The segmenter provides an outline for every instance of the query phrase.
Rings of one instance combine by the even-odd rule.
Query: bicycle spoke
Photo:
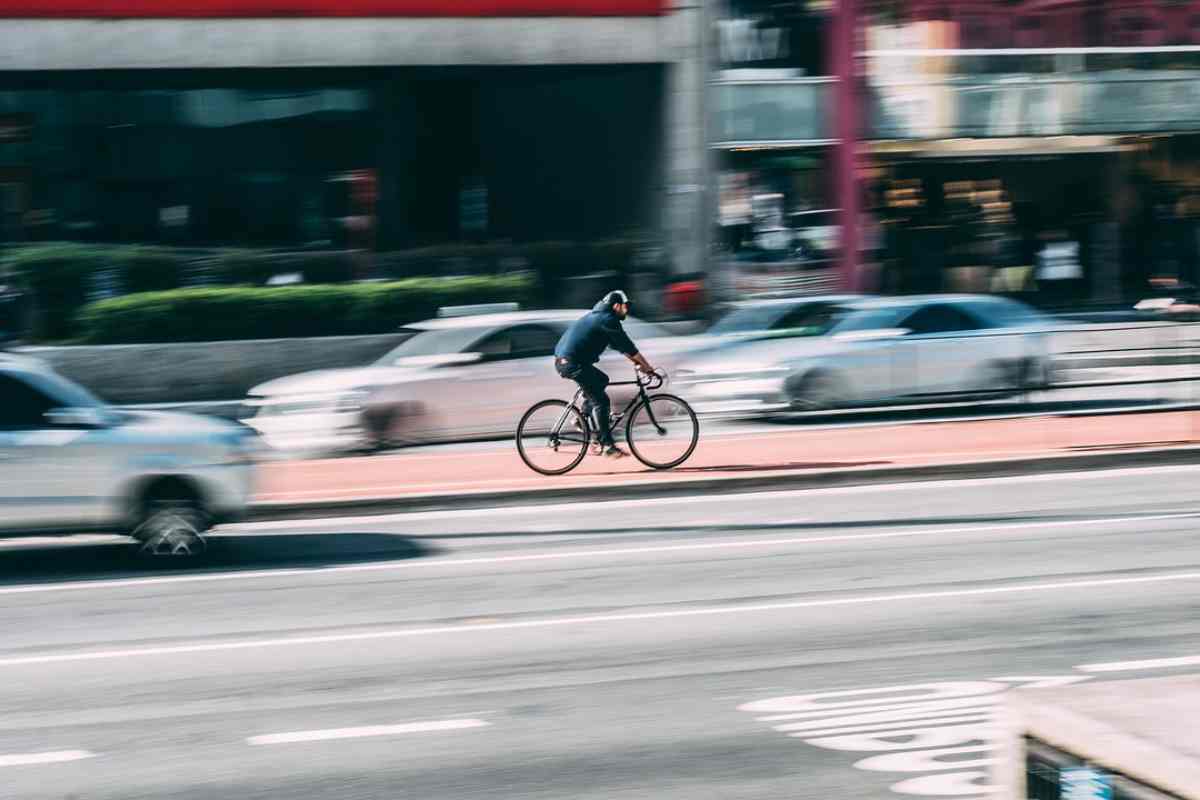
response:
[[[650,397],[633,412],[627,431],[630,448],[638,459],[649,466],[660,469],[665,469],[677,466],[690,457],[698,441],[699,424],[691,408],[682,399],[669,395],[655,395]]]
[[[519,424],[517,434],[517,447],[522,459],[532,470],[549,475],[562,474],[573,469],[586,454],[590,432],[589,426],[576,408],[561,401],[545,401],[536,405],[527,412]]]

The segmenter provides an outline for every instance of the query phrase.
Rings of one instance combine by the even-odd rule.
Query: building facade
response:
[[[738,133],[714,142],[727,170],[718,239],[743,246],[743,263],[795,265],[797,275],[832,260],[828,252],[813,254],[812,241],[836,242],[837,283],[843,287],[890,291],[957,289],[1004,292],[1057,299],[1121,303],[1171,283],[1197,284],[1199,177],[1196,158],[1200,127],[1200,3],[1187,0],[898,0],[810,5],[811,14],[826,14],[824,71],[796,74],[820,66],[770,63],[715,76],[719,112]],[[1039,266],[1048,253],[1075,252],[1069,278],[1038,280]],[[775,27],[769,10],[747,14],[731,4],[725,16],[743,16],[760,29]],[[738,170],[742,152],[772,169]],[[837,221],[830,226],[809,224],[817,215]],[[838,31],[849,21],[853,35]]]
[[[207,246],[340,247],[396,250],[450,242],[588,240],[634,234],[662,242],[678,270],[700,269],[707,231],[703,206],[706,142],[704,9],[668,0],[95,0],[11,0],[0,18],[0,176],[6,241],[65,239]]]

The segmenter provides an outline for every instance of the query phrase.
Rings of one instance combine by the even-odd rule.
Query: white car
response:
[[[925,403],[970,397],[1010,396],[1045,387],[1051,382],[1052,367],[1047,338],[1055,323],[1028,306],[1004,298],[970,295],[933,295],[916,297],[856,298],[809,306],[792,317],[787,327],[723,343],[692,355],[676,370],[676,388],[699,412],[762,413],[781,411],[816,411],[855,406]]]
[[[204,549],[203,532],[215,524],[240,518],[246,511],[252,494],[257,436],[242,426],[211,418],[173,413],[137,413],[113,408],[37,360],[0,354],[0,536],[14,536],[103,532],[134,536],[147,554],[193,555]]]
[[[372,364],[354,368],[320,370],[276,379],[250,389],[244,422],[255,429],[269,446],[288,453],[333,453],[392,446],[514,435],[521,414],[537,402],[550,398],[570,399],[577,387],[556,374],[552,355],[564,330],[588,311],[566,311],[532,311],[432,319],[405,327],[413,336]],[[627,333],[655,364],[687,340],[632,317],[623,323]],[[598,365],[615,381],[632,380],[632,366],[623,356],[609,351]],[[615,405],[625,396],[616,387],[609,392]]]

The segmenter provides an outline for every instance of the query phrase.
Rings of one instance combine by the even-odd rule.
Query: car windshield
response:
[[[713,335],[726,335],[767,330],[779,319],[790,310],[791,306],[785,305],[756,305],[733,310],[717,321],[708,332]]]
[[[53,372],[37,372],[32,376],[34,381],[40,388],[59,402],[64,408],[91,408],[102,409],[107,407],[106,403],[81,386]]]
[[[413,329],[406,329],[401,332],[414,333],[411,337],[376,361],[375,365],[384,366],[393,365],[402,359],[461,353],[493,328],[487,327],[465,327],[433,330]]]

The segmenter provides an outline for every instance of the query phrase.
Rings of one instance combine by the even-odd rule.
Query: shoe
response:
[[[615,460],[618,460],[629,457],[629,453],[614,445],[611,445],[605,450],[604,455],[608,458]]]
[[[591,451],[593,455],[598,456],[604,454],[604,446],[597,442],[593,441]]]

